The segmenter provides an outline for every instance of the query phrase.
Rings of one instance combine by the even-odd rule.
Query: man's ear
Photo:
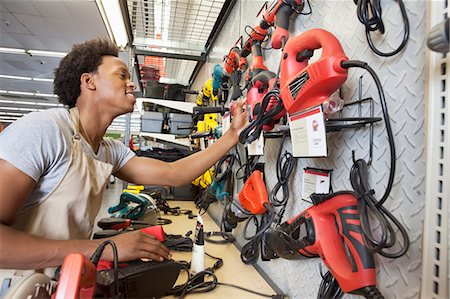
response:
[[[81,86],[86,88],[90,90],[95,90],[96,88],[93,78],[91,73],[83,73],[81,76],[80,80]]]

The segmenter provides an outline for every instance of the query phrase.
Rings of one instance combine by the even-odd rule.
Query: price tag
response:
[[[330,192],[330,187],[331,175],[330,171],[317,169],[307,169],[309,168],[303,170],[302,191],[302,198],[305,199],[309,198],[313,193],[326,194]]]
[[[322,106],[317,106],[305,111],[296,113],[289,116],[291,137],[294,157],[322,157],[327,156],[327,150],[324,115],[323,116]]]
[[[215,141],[215,138],[213,137],[209,137],[208,140],[208,147],[212,145]]]
[[[264,139],[262,131],[258,138],[248,145],[248,154],[251,156],[260,156],[264,155]]]
[[[222,118],[222,135],[224,135],[230,127],[231,119],[231,114],[232,113],[228,112],[224,114]]]

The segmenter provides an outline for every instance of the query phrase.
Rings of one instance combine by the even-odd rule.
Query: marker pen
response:
[[[194,241],[192,252],[191,269],[190,267],[191,273],[191,277],[198,273],[205,269],[204,262],[204,255],[205,251],[204,246],[204,239],[203,220],[200,214],[197,215],[197,220],[195,232]],[[202,282],[203,280],[203,276],[199,281]]]

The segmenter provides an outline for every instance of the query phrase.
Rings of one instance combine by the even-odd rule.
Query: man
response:
[[[55,73],[54,90],[61,103],[72,109],[60,108],[29,114],[9,126],[0,136],[0,269],[39,269],[61,265],[65,256],[76,251],[89,258],[102,240],[89,240],[100,204],[103,191],[111,174],[129,182],[146,185],[179,186],[186,184],[200,175],[236,145],[240,131],[248,123],[243,101],[237,104],[231,127],[216,143],[204,150],[180,160],[169,163],[145,157],[137,157],[121,143],[103,138],[107,128],[117,116],[131,112],[136,101],[133,92],[135,88],[126,65],[118,57],[118,48],[105,39],[95,39],[75,46],[69,54],[62,59]],[[170,257],[169,250],[152,236],[136,231],[111,238],[117,246],[120,261],[127,261],[145,257],[161,261]],[[111,250],[108,246],[101,258],[108,260],[113,258]]]

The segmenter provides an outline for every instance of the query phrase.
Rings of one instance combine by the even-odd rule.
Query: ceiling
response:
[[[73,44],[100,36],[109,36],[95,0],[0,0],[0,122],[8,124],[29,112],[53,107],[59,103],[53,93],[53,74],[61,59],[71,48]],[[121,0],[122,14],[129,33],[131,47],[135,60],[139,66],[157,61],[161,72],[160,82],[190,85],[206,59],[209,50],[226,17],[237,0]],[[23,53],[8,53],[10,48],[22,49]],[[32,50],[51,51],[56,53],[37,53]]]

